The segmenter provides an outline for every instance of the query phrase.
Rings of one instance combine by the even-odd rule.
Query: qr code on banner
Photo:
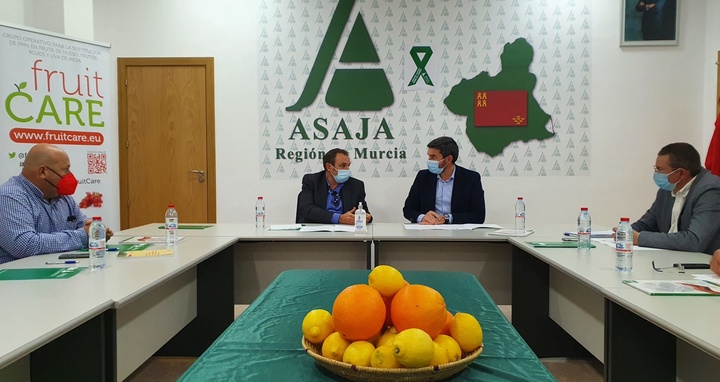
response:
[[[107,174],[107,158],[105,152],[88,152],[87,155],[88,170],[88,174]]]

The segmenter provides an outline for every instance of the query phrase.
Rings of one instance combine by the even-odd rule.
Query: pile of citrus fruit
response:
[[[408,283],[397,269],[383,264],[373,269],[368,277],[368,284],[351,285],[339,293],[333,304],[332,313],[322,309],[316,309],[308,312],[302,323],[302,331],[305,338],[315,344],[322,344],[321,349],[324,357],[358,366],[366,366],[380,368],[415,368],[439,365],[459,360],[464,352],[471,352],[482,346],[483,336],[482,328],[476,318],[469,314],[458,312],[453,316],[448,310],[441,294],[428,286]]]

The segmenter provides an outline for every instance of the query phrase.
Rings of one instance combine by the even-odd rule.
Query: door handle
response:
[[[198,174],[199,177],[198,180],[201,184],[202,183],[205,181],[205,172],[202,170],[191,170],[190,173],[193,173]]]

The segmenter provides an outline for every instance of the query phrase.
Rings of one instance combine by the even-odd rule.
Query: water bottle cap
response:
[[[258,196],[258,200],[263,200],[263,197],[262,196]]]
[[[173,204],[168,204],[168,208],[173,208],[176,206]]]
[[[619,220],[622,222],[629,222],[629,218],[625,217],[624,217]]]
[[[92,221],[100,221],[102,220],[100,216],[96,216],[92,218]]]
[[[588,211],[588,208],[586,207],[581,207],[581,211]]]
[[[523,200],[523,197],[518,197],[517,200]]]

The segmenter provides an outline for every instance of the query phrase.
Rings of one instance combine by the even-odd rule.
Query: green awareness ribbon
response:
[[[434,86],[425,68],[431,57],[433,53],[432,48],[428,46],[413,46],[410,51],[410,55],[417,68],[412,77],[410,82],[409,82],[408,86],[412,86],[416,84],[420,77],[422,77],[425,83],[430,86]],[[423,59],[420,59],[419,54],[424,53]]]

